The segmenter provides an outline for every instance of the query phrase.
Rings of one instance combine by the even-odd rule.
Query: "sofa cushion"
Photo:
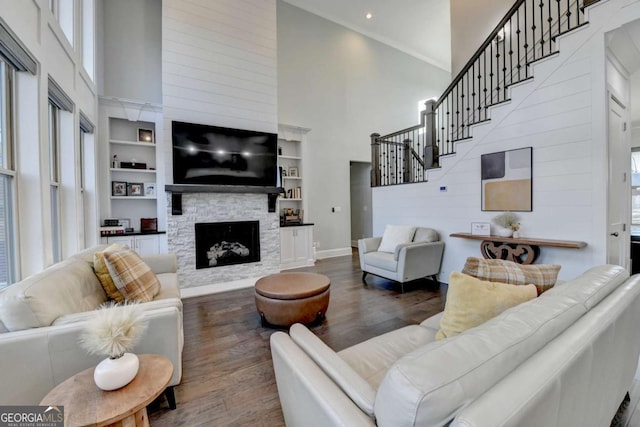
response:
[[[376,394],[375,413],[378,425],[445,425],[465,406],[482,394],[550,341],[563,332],[587,311],[592,304],[609,294],[626,280],[628,273],[621,267],[608,265],[593,268],[577,278],[552,289],[535,299],[508,309],[496,317],[451,339],[437,341],[421,347],[401,358],[389,369]]]
[[[14,331],[51,325],[58,317],[68,314],[86,311],[95,309],[108,299],[89,263],[79,258],[70,258],[10,286],[3,290],[0,294],[0,319],[9,331]]]
[[[481,324],[503,312],[507,309],[537,297],[537,291],[534,285],[515,286],[497,282],[483,281],[468,275],[456,272],[452,272],[450,276],[444,313],[440,322],[440,329],[436,335],[438,340],[454,336]]]
[[[114,283],[126,300],[132,301],[149,302],[160,292],[161,285],[158,279],[147,264],[143,261],[137,253],[129,248],[125,247],[120,250],[112,252],[108,251],[104,253],[106,263]]]
[[[383,252],[388,252],[393,253],[397,245],[412,242],[415,233],[416,227],[403,225],[386,225],[378,251]]]
[[[555,285],[561,266],[556,264],[550,265],[539,264],[531,265],[523,265],[510,261],[495,259],[482,259],[474,257],[468,257],[462,273],[484,280],[507,283],[514,285],[521,285],[532,284],[536,286],[539,294],[549,289]]]
[[[397,261],[396,261],[393,253],[383,252],[372,252],[364,254],[364,258],[365,264],[371,266],[394,272],[397,270]]]
[[[390,366],[403,356],[420,347],[434,340],[436,330],[414,325],[410,325],[373,338],[338,352],[339,356],[347,363],[376,390]]]
[[[106,293],[109,298],[119,303],[124,302],[124,298],[114,283],[105,260],[105,253],[121,250],[122,246],[118,244],[112,244],[103,250],[95,252],[93,256],[93,266],[97,277]]]

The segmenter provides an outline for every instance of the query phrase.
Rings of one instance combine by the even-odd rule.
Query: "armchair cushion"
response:
[[[433,228],[417,227],[415,233],[414,237],[412,242],[431,242],[440,241],[439,236],[436,230],[432,229]]]
[[[385,252],[371,252],[364,255],[365,264],[393,272],[397,271],[398,264],[396,258],[394,258],[394,254]]]
[[[396,246],[400,244],[412,242],[417,227],[401,225],[387,225],[383,234],[381,243],[377,251],[384,252],[394,253]]]
[[[440,329],[436,335],[436,340],[451,337],[481,324],[503,312],[507,309],[537,297],[537,291],[534,285],[517,286],[496,282],[482,281],[476,278],[457,272],[452,272],[450,277],[444,313],[440,322]]]

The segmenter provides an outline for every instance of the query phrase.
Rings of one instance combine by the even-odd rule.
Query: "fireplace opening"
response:
[[[259,221],[243,221],[235,222],[195,223],[196,255],[196,269],[200,269],[255,262],[260,262]]]

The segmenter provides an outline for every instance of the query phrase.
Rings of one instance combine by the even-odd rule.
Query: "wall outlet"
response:
[[[447,190],[447,186],[440,186],[439,188],[440,192],[446,192]]]
[[[334,213],[341,212],[342,210],[343,209],[339,206],[334,207],[330,208],[333,210],[330,210]]]
[[[313,247],[317,249],[320,247],[320,242],[313,242]]]

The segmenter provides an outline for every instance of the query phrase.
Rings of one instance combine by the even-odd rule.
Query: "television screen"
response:
[[[277,134],[172,121],[173,158],[173,172],[174,184],[236,185],[247,186],[265,186],[274,187],[276,183],[277,159]]]

